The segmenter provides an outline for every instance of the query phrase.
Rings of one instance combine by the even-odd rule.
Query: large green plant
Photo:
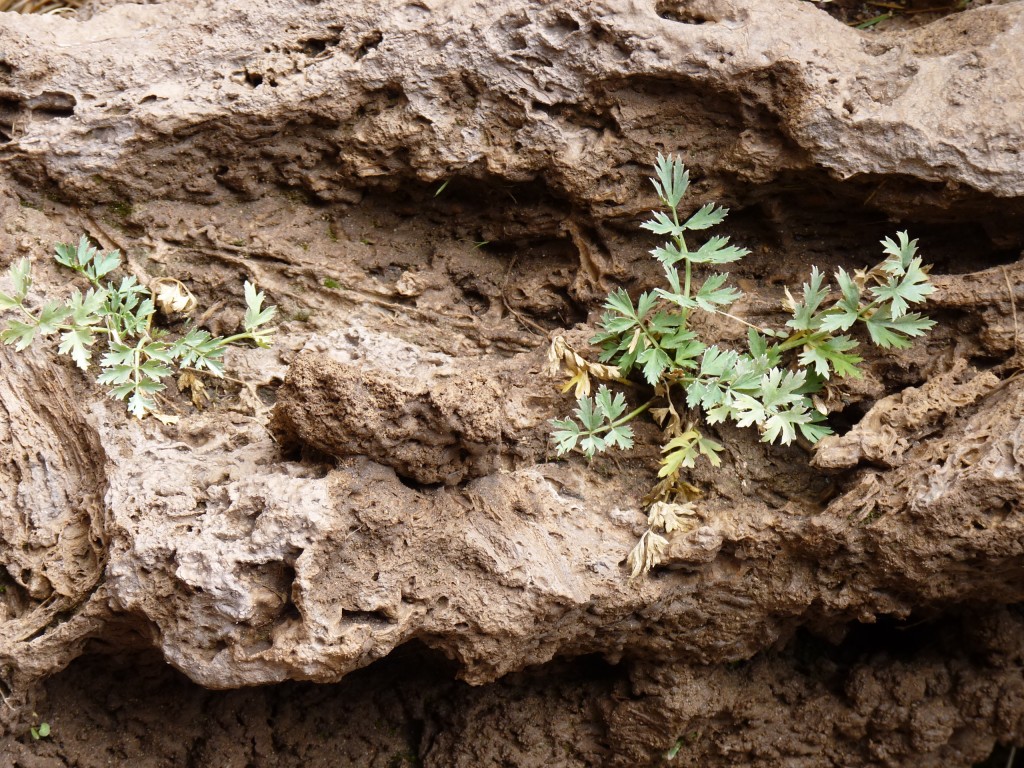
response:
[[[932,320],[909,309],[934,291],[917,251],[917,242],[903,232],[881,241],[886,259],[872,269],[850,273],[840,268],[835,275],[837,290],[831,290],[820,270],[814,266],[797,299],[786,289],[786,308],[792,316],[781,330],[755,326],[727,311],[742,294],[728,285],[729,274],[712,270],[741,259],[750,252],[730,244],[728,237],[715,235],[693,248],[687,239],[724,221],[728,210],[709,202],[684,219],[679,208],[689,185],[689,174],[679,159],[658,155],[653,183],[663,207],[641,227],[669,239],[650,252],[663,268],[667,286],[632,297],[622,288],[608,296],[598,332],[590,342],[600,347],[600,363],[590,363],[559,336],[549,352],[552,363],[568,369],[578,398],[573,417],[553,420],[553,441],[558,455],[577,450],[589,457],[610,449],[630,449],[633,443],[631,421],[649,409],[665,432],[659,485],[651,495],[650,528],[629,559],[635,577],[657,563],[668,541],[660,535],[684,524],[680,518],[692,516],[692,505],[678,503],[690,487],[679,479],[680,470],[692,467],[701,455],[718,467],[723,446],[705,434],[705,426],[728,421],[758,429],[764,442],[792,443],[799,434],[812,443],[831,433],[824,406],[815,397],[833,377],[860,376],[857,340],[847,333],[862,325],[873,343],[884,348],[905,348],[934,325]],[[746,350],[705,343],[690,326],[698,312],[721,315],[748,326]],[[603,384],[591,395],[591,379],[623,382],[636,372],[653,391],[650,398],[628,411],[625,396]]]

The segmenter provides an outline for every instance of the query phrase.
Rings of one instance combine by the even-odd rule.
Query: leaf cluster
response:
[[[577,447],[588,457],[612,447],[628,449],[633,447],[632,427],[625,424],[633,415],[622,416],[625,410],[625,397],[621,392],[614,394],[603,383],[593,398],[581,396],[574,411],[576,419],[553,420],[554,432],[553,437],[559,454],[567,453]]]
[[[193,325],[176,337],[154,323],[158,308],[151,291],[130,275],[107,283],[102,281],[122,265],[119,251],[100,252],[83,235],[77,246],[61,243],[56,246],[54,260],[87,279],[90,286],[84,293],[76,287],[65,300],[47,301],[37,308],[29,304],[32,281],[30,259],[22,258],[8,272],[13,294],[0,293],[0,309],[18,312],[0,333],[0,340],[21,352],[37,339],[59,335],[58,353],[69,355],[79,368],[88,372],[93,362],[94,348],[100,347],[98,383],[105,386],[112,397],[126,402],[129,412],[140,419],[149,413],[164,420],[170,418],[159,412],[155,396],[166,388],[163,379],[187,367],[219,377],[224,376],[223,355],[229,345],[249,340],[260,346],[269,346],[272,330],[266,326],[276,314],[276,307],[262,307],[266,296],[246,280],[244,286],[246,310],[243,322],[244,332],[230,337],[217,337]]]
[[[884,348],[906,348],[935,323],[911,307],[925,301],[935,290],[917,252],[917,242],[903,232],[881,241],[886,259],[870,270],[836,271],[834,291],[818,268],[813,267],[797,298],[786,288],[784,305],[791,316],[782,329],[759,328],[728,312],[742,294],[728,284],[729,274],[714,270],[743,258],[749,251],[730,244],[729,237],[714,235],[698,243],[694,238],[725,220],[729,210],[709,202],[686,217],[679,210],[691,179],[681,160],[658,155],[652,182],[663,208],[641,227],[668,239],[650,252],[662,266],[667,286],[643,292],[635,300],[623,289],[614,290],[605,301],[598,331],[590,341],[601,349],[599,359],[624,379],[637,370],[646,384],[654,388],[654,397],[625,416],[625,396],[611,394],[606,385],[592,398],[588,388],[577,387],[575,418],[553,420],[553,443],[559,456],[577,448],[589,457],[607,449],[632,447],[628,422],[650,407],[666,431],[659,487],[672,488],[681,469],[692,468],[701,455],[717,468],[723,447],[696,428],[702,422],[711,426],[727,421],[759,430],[762,441],[788,444],[801,437],[812,443],[831,433],[824,408],[815,396],[834,378],[860,376],[855,325],[864,328],[872,343]],[[727,348],[701,340],[690,323],[695,312],[718,314],[748,325],[746,349]],[[569,372],[584,377],[588,364],[576,353]],[[686,398],[687,424],[676,410],[672,396]],[[651,408],[660,399],[665,406]]]

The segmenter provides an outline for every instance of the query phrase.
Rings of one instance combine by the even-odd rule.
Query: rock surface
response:
[[[357,765],[655,765],[671,749],[694,765],[969,765],[1024,737],[1020,604],[1024,595],[1024,392],[1018,307],[1024,308],[1024,123],[1024,3],[991,4],[895,34],[854,31],[808,2],[340,2],[169,2],[84,8],[78,19],[0,14],[0,263],[33,257],[36,298],[68,287],[46,253],[82,232],[125,253],[130,274],[179,277],[194,290],[216,333],[239,325],[243,279],[254,280],[281,309],[275,348],[236,351],[207,411],[170,392],[180,423],[137,422],[52,351],[0,349],[0,564],[1,754],[47,766],[139,760],[148,749],[126,737],[118,679],[143,671],[132,693],[147,703],[138,717],[159,731],[167,702],[144,687],[149,677],[180,690],[181,711],[155,748],[171,764],[319,765],[345,753]],[[609,288],[649,289],[659,279],[636,224],[655,203],[646,177],[656,151],[680,153],[694,169],[694,199],[732,205],[729,234],[754,252],[734,270],[751,321],[781,318],[781,284],[801,281],[809,266],[859,268],[878,261],[877,239],[908,227],[935,268],[934,333],[904,353],[869,353],[864,379],[844,382],[838,419],[849,429],[816,449],[766,447],[748,432],[720,426],[716,437],[729,446],[723,469],[697,468],[700,525],[672,539],[665,568],[632,583],[622,563],[646,525],[641,500],[653,483],[659,450],[654,426],[640,427],[632,455],[549,461],[546,422],[571,408],[543,362],[549,338],[562,333],[582,349]],[[319,701],[349,725],[318,753],[320,729],[296,747]],[[280,689],[212,694],[159,667],[161,659],[209,690],[280,682]],[[377,738],[345,696],[392,724],[394,734]],[[36,744],[25,734],[38,715],[55,724],[53,741]],[[81,690],[103,690],[109,711],[91,716]],[[700,329],[728,342],[743,330],[728,324]],[[373,693],[398,679],[404,695],[385,701]],[[221,724],[189,721],[211,704]],[[73,745],[83,738],[104,746],[91,757]],[[294,681],[332,684],[323,694]]]

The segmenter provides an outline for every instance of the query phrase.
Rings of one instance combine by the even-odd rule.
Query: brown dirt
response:
[[[1024,3],[993,4],[901,29],[856,32],[807,2],[554,3],[184,2],[86,5],[76,20],[0,15],[0,265],[31,255],[37,296],[69,287],[46,253],[82,232],[126,255],[126,270],[144,280],[170,274],[188,283],[218,334],[239,327],[242,280],[253,279],[281,311],[275,348],[237,350],[204,411],[172,386],[167,399],[178,425],[133,421],[92,382],[49,350],[0,351],[0,766],[735,766],[970,766],[1024,739],[1024,474],[1020,312],[1024,312],[1024,168],[1020,161]],[[656,478],[658,432],[640,424],[633,454],[552,460],[546,423],[572,406],[545,368],[545,346],[558,333],[583,349],[609,289],[648,290],[660,278],[638,223],[655,202],[646,176],[655,151],[680,152],[694,169],[693,201],[730,204],[728,234],[753,251],[732,273],[747,295],[735,310],[756,322],[779,323],[783,287],[803,280],[809,267],[858,269],[879,261],[879,238],[908,228],[935,269],[934,332],[905,352],[866,351],[865,374],[831,398],[838,435],[815,449],[766,447],[748,429],[711,429],[728,448],[720,471],[702,465],[688,478],[703,490],[696,529],[673,537],[665,566],[639,582],[628,582],[623,559],[646,525],[641,500]],[[706,322],[698,330],[729,343],[744,332],[734,323]],[[28,729],[45,720],[52,735],[35,741]]]
[[[335,685],[296,683],[224,692],[201,689],[151,655],[88,654],[46,683],[35,706],[46,713],[55,735],[50,740],[7,742],[9,764],[29,768],[118,766],[288,766],[471,767],[483,765],[616,766],[677,763],[663,758],[678,744],[688,764],[793,765],[971,765],[987,757],[992,748],[987,732],[1009,742],[1019,730],[1024,619],[1018,611],[996,611],[863,627],[838,645],[808,631],[750,661],[713,668],[635,660],[612,665],[594,656],[557,662],[511,675],[480,689],[455,681],[452,663],[414,643]],[[659,761],[651,746],[661,746]]]

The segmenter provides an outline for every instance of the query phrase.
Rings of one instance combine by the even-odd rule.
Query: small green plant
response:
[[[59,335],[58,353],[69,355],[83,372],[90,370],[95,346],[100,350],[98,383],[109,387],[111,397],[126,402],[129,412],[140,419],[148,414],[166,422],[175,418],[159,412],[155,396],[166,388],[162,380],[176,372],[224,376],[223,355],[228,346],[249,340],[262,347],[269,347],[272,330],[265,327],[275,315],[275,306],[262,307],[266,296],[246,280],[244,287],[246,310],[243,320],[244,332],[226,337],[215,337],[194,325],[177,335],[154,324],[158,308],[168,317],[194,309],[196,300],[180,282],[166,277],[154,282],[155,292],[139,284],[132,275],[113,282],[102,282],[121,266],[119,251],[100,252],[83,235],[77,246],[61,243],[56,246],[54,260],[87,280],[90,286],[84,293],[76,287],[64,301],[47,301],[38,307],[30,299],[32,281],[30,260],[24,257],[8,270],[14,295],[0,294],[0,310],[12,310],[20,314],[0,332],[0,340],[21,352],[39,338]]]
[[[668,287],[644,292],[635,301],[621,288],[607,297],[599,331],[590,341],[601,348],[600,363],[590,363],[560,337],[555,338],[548,356],[554,369],[567,369],[572,377],[563,392],[575,385],[577,400],[574,417],[553,420],[553,443],[559,456],[576,449],[589,458],[604,450],[632,448],[633,432],[629,422],[649,410],[666,434],[658,484],[648,498],[650,527],[628,560],[634,577],[657,565],[669,541],[659,534],[680,526],[679,517],[693,517],[689,503],[698,491],[680,479],[680,472],[702,457],[719,467],[723,446],[703,433],[704,426],[730,421],[741,427],[757,427],[764,442],[792,443],[800,435],[812,444],[831,433],[820,393],[834,377],[859,376],[858,342],[846,333],[859,324],[865,328],[872,342],[883,348],[905,348],[934,325],[933,321],[909,309],[935,291],[917,252],[917,243],[904,232],[882,241],[885,260],[872,269],[851,274],[840,268],[835,275],[838,293],[831,292],[820,269],[813,267],[798,299],[786,289],[785,307],[792,316],[781,330],[756,326],[727,311],[742,294],[727,284],[729,275],[715,271],[698,280],[697,269],[720,267],[744,258],[748,249],[730,245],[728,237],[714,235],[692,250],[686,238],[722,223],[729,211],[710,202],[685,219],[678,208],[689,186],[689,174],[680,160],[658,156],[652,181],[663,208],[641,227],[670,239],[650,252],[663,268]],[[697,312],[717,314],[748,326],[746,351],[704,343],[690,326]],[[602,383],[591,397],[592,379],[624,383],[636,371],[654,395],[627,413],[626,397]]]
[[[41,739],[48,738],[51,734],[51,727],[47,722],[43,722],[36,726],[30,727],[30,736],[35,742]]]

